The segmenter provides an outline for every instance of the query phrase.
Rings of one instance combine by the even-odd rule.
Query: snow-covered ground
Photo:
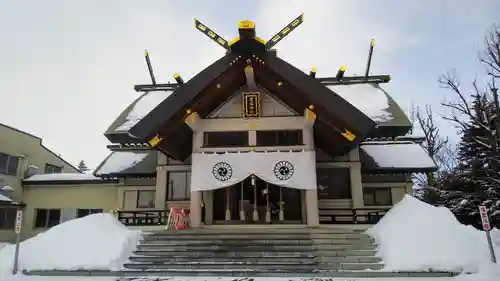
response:
[[[127,229],[109,213],[95,214],[66,222],[21,243],[20,248],[19,269],[41,269],[121,269],[123,264],[136,246],[141,234],[140,232]],[[15,249],[14,245],[6,245],[0,252],[0,280],[11,274]]]
[[[461,270],[475,273],[451,278],[389,278],[394,281],[410,280],[415,281],[445,280],[462,281],[481,281],[500,280],[500,263],[494,265],[489,259],[489,253],[484,233],[473,228],[461,225],[447,209],[436,207],[423,203],[412,197],[407,196],[398,204],[375,226],[366,232],[375,237],[380,246],[378,254],[384,259],[386,266],[385,270]],[[83,218],[68,221],[21,243],[20,269],[120,269],[140,238],[140,232],[130,230],[122,225],[110,214],[95,214]],[[46,277],[11,275],[14,245],[6,245],[0,252],[0,281],[105,281],[118,280],[114,277]],[[358,279],[352,278],[252,278],[256,281],[267,280],[281,281],[316,280],[342,281],[387,280],[387,278]],[[244,278],[231,277],[223,278],[183,277],[175,278],[161,278],[138,279],[134,281],[150,280],[195,281],[205,280],[210,281],[249,280]],[[500,255],[500,231],[495,229],[492,233],[497,255]],[[130,278],[123,281],[132,281]]]

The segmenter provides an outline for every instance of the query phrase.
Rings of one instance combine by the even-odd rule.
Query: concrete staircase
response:
[[[200,229],[189,229],[180,231],[164,230],[151,231],[146,234],[134,253],[125,265],[126,270],[42,270],[22,271],[26,275],[49,276],[115,276],[120,281],[131,281],[140,276],[142,280],[162,280],[163,275],[167,279],[173,276],[195,276],[280,277],[300,277],[304,280],[323,280],[313,278],[320,277],[365,278],[370,277],[446,277],[458,275],[452,272],[395,272],[379,271],[383,266],[382,261],[375,256],[376,245],[372,239],[358,230],[336,227],[321,227],[313,229],[297,226],[272,225],[247,227],[241,226],[211,227]]]
[[[181,275],[224,276],[307,276],[318,275],[322,272],[352,272],[381,269],[383,264],[379,258],[375,257],[376,246],[373,239],[359,231],[345,228],[320,228],[312,229],[300,227],[278,227],[270,226],[266,228],[240,228],[236,227],[159,231],[152,232],[144,236],[136,251],[125,266],[128,270],[146,272],[151,273],[161,271],[163,275],[177,276]]]

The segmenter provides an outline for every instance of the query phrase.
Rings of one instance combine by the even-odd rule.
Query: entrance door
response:
[[[301,204],[301,195],[300,190],[282,187],[271,184],[257,177],[253,181],[251,176],[242,182],[226,188],[219,189],[214,191],[214,196],[213,213],[216,223],[262,224],[271,223],[301,223],[302,219]],[[283,215],[282,220],[280,220],[280,204]],[[228,212],[230,216],[230,220],[225,220]]]

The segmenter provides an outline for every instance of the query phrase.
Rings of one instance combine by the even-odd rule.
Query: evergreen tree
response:
[[[454,72],[440,79],[441,85],[455,93],[459,100],[441,104],[452,111],[450,115],[444,118],[453,122],[459,128],[462,135],[459,147],[458,159],[460,164],[438,183],[442,199],[462,223],[473,225],[481,228],[478,206],[484,204],[489,210],[491,224],[500,229],[500,107],[497,88],[500,78],[500,23],[492,26],[485,38],[485,50],[480,56],[480,61],[483,65],[488,75],[487,80],[492,80],[483,87],[478,86],[476,80],[472,83],[474,92],[471,103],[460,87],[460,82]]]
[[[83,160],[81,160],[78,165],[78,168],[79,172],[84,173],[88,171],[89,171],[89,169]]]
[[[500,209],[497,205],[500,200],[499,194],[500,175],[496,169],[498,165],[498,153],[499,147],[495,129],[495,102],[488,93],[482,93],[477,90],[470,105],[468,103],[459,105],[450,103],[449,106],[462,109],[462,113],[467,117],[462,119],[452,118],[456,122],[460,123],[462,136],[458,148],[458,164],[455,170],[442,179],[439,185],[441,192],[442,200],[461,222],[479,228],[481,227],[478,206],[482,204],[486,205],[492,214],[496,214],[491,218],[493,225],[500,226],[500,212],[495,212]],[[462,101],[464,101],[462,93],[457,90]]]

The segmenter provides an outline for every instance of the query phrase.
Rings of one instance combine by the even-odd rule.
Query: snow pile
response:
[[[125,131],[131,128],[143,118],[148,114],[162,102],[173,92],[170,91],[151,91],[153,92],[148,92],[141,96],[135,103],[132,108],[129,112],[123,124],[116,128],[116,131]]]
[[[90,215],[83,218],[71,220],[56,226],[20,244],[19,269],[36,270],[62,269],[66,270],[87,269],[116,270],[121,269],[123,264],[135,248],[141,236],[141,232],[129,230],[108,213]],[[15,249],[15,245],[9,245],[0,250],[0,277],[11,274]]]
[[[477,230],[473,227],[460,224],[449,210],[443,207],[435,207],[407,195],[397,204],[373,227],[365,232],[374,237],[379,245],[378,254],[383,260],[385,264],[384,270],[397,271],[419,271],[438,270],[476,272],[489,267],[497,267],[491,263],[489,250],[484,232]],[[500,255],[500,230],[495,229],[491,233],[496,249],[497,256]]]
[[[149,155],[149,151],[142,152],[128,151],[113,151],[104,162],[100,168],[96,172],[97,175],[103,175],[121,172],[132,167],[136,165],[145,159]]]
[[[431,157],[429,157],[426,151],[419,144],[409,141],[401,141],[399,142],[366,142],[360,145],[360,148],[369,156],[373,159],[380,168],[423,168],[436,167],[436,165]],[[398,157],[402,155],[406,157]]]
[[[391,121],[393,117],[389,110],[389,100],[385,92],[380,87],[373,84],[361,83],[363,84],[341,85],[325,85],[331,90],[376,122],[386,122]]]

